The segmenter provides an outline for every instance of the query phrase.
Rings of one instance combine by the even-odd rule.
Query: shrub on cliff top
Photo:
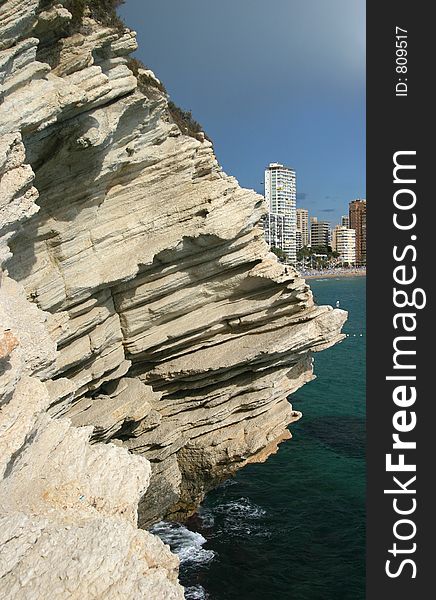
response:
[[[167,95],[166,87],[163,84],[152,77],[145,74],[139,74],[139,69],[149,70],[149,68],[140,60],[135,57],[128,57],[127,65],[136,77],[138,81],[138,87],[141,91],[145,92],[148,87],[152,87],[156,88],[163,93]]]
[[[200,140],[200,132],[204,133],[202,126],[192,117],[192,112],[183,110],[172,101],[168,101],[168,111],[171,117],[183,134],[188,135]],[[129,57],[127,65],[138,80],[138,88],[146,94],[147,88],[152,87],[156,88],[163,93],[168,95],[167,91],[164,85],[153,78],[144,74],[139,73],[140,69],[148,70],[148,67],[140,60],[135,57]],[[204,134],[205,138],[209,140],[208,136]]]
[[[92,18],[106,26],[122,30],[126,27],[123,21],[117,14],[116,9],[123,4],[125,0],[70,0],[66,6],[70,11],[72,15],[72,27],[75,28],[79,27],[82,22],[84,14],[86,8],[89,8]]]
[[[168,105],[168,109],[171,116],[173,120],[177,125],[183,134],[199,139],[200,132],[204,132],[202,127],[192,116],[192,111],[186,111],[177,106],[173,101],[169,101]],[[206,139],[210,140],[206,134],[204,134]]]
[[[106,26],[115,28],[122,31],[126,28],[125,24],[117,14],[116,9],[123,4],[126,0],[70,0],[66,6],[70,11],[72,16],[71,28],[73,31],[79,29],[82,23],[86,8],[90,9],[91,17],[95,20]],[[202,127],[192,116],[192,112],[183,110],[170,100],[168,106],[168,110],[171,117],[183,134],[188,135],[197,139],[201,139],[199,134],[204,132]],[[156,88],[163,93],[167,94],[165,86],[151,77],[144,74],[139,75],[139,69],[148,69],[138,58],[130,57],[127,64],[138,80],[138,87],[144,91],[148,88],[152,87]],[[210,141],[210,138],[204,133],[205,138]]]
[[[88,0],[88,6],[90,9],[92,17],[103,24],[112,27],[120,29],[125,29],[126,25],[118,15],[116,9],[123,4],[125,0]]]

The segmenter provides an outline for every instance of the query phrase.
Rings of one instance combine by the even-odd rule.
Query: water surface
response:
[[[347,337],[341,344],[315,355],[316,380],[304,386],[292,396],[293,407],[303,412],[302,420],[292,425],[293,439],[282,444],[278,453],[263,464],[250,465],[206,497],[198,516],[185,526],[161,523],[155,530],[181,557],[181,583],[187,588],[186,598],[193,600],[364,600],[365,506],[365,277],[313,280],[310,284],[318,304],[337,305],[349,311],[349,319],[344,328]]]

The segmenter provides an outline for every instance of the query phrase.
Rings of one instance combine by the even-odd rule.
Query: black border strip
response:
[[[434,463],[436,438],[435,397],[432,378],[433,364],[433,336],[435,332],[432,289],[436,275],[436,257],[431,243],[436,239],[436,229],[433,225],[435,195],[429,181],[435,169],[432,163],[435,152],[430,146],[434,133],[433,81],[432,48],[435,37],[429,3],[400,0],[367,0],[367,190],[368,212],[367,347],[367,599],[374,600],[389,598],[413,600],[435,596],[433,577],[436,572],[435,545],[436,477]],[[394,288],[404,291],[413,305],[413,289],[423,288],[426,295],[426,307],[394,307]],[[386,471],[386,457],[391,454],[393,464],[401,462],[401,453],[407,465],[416,465],[416,471]],[[393,449],[393,433],[398,433],[400,440],[416,444],[416,449]],[[407,151],[411,154],[397,154],[399,164],[416,165],[416,169],[399,169],[394,183],[394,153]],[[408,368],[394,368],[394,339],[402,336],[408,339],[397,340],[395,347],[417,353],[397,355],[397,363]],[[411,204],[416,193],[416,205],[404,211],[394,207],[394,194],[402,189],[396,196],[398,204]],[[401,230],[393,225],[394,212],[398,223],[409,227],[415,213],[417,226]],[[406,284],[395,282],[393,273],[397,266],[396,276],[399,281],[412,278],[416,267],[416,281]],[[407,41],[407,64],[398,50],[405,47],[401,40]],[[396,27],[407,30],[407,38],[396,37]],[[400,381],[385,378],[399,375],[417,378]],[[397,390],[397,405],[392,393],[402,385],[406,386],[405,395]],[[418,291],[415,297],[417,305],[422,303],[424,295]],[[415,317],[398,317],[394,324],[395,314],[410,313]],[[405,331],[404,324],[411,328],[416,319],[416,331]],[[417,400],[409,402],[415,386]],[[397,477],[404,487],[403,492],[393,478]],[[397,304],[401,305],[403,296],[397,293]],[[397,260],[392,253],[397,245]],[[391,488],[397,493],[383,493]],[[387,570],[396,576],[388,577]]]

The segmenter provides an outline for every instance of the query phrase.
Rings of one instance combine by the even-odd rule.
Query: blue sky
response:
[[[136,55],[162,80],[175,104],[190,110],[213,140],[217,156],[225,171],[238,179],[241,185],[263,192],[263,169],[270,162],[283,162],[297,171],[298,206],[308,208],[311,214],[335,223],[347,212],[349,200],[365,195],[365,0],[162,0],[151,2],[128,0],[119,10],[127,25],[136,31],[139,47]]]

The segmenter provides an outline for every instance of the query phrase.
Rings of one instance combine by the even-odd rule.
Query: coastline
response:
[[[298,390],[292,398],[293,408],[304,410],[304,417],[292,426],[293,442],[281,444],[279,452],[262,464],[252,464],[207,494],[196,517],[181,526],[170,522],[162,525],[163,541],[174,545],[182,559],[181,580],[187,599],[202,599],[227,600],[231,598],[258,600],[269,598],[314,599],[313,590],[328,589],[325,600],[364,600],[365,578],[365,408],[365,373],[366,337],[358,335],[365,329],[365,282],[351,277],[344,281],[332,278],[309,283],[318,303],[325,306],[338,297],[349,314],[346,329],[350,335],[335,348],[316,355],[316,380]],[[256,569],[252,569],[253,557],[268,556],[269,562],[260,561]],[[297,535],[289,536],[296,523],[304,522]],[[242,556],[235,562],[235,545],[245,550]],[[343,581],[350,582],[350,590],[344,593]],[[352,510],[343,511],[345,504],[352,506]],[[293,572],[288,571],[292,561]]]
[[[337,269],[339,270],[324,272],[325,271],[311,272],[306,274],[300,273],[301,277],[305,279],[313,279],[336,278],[344,278],[355,277],[366,276],[366,269],[356,270],[341,270]]]

